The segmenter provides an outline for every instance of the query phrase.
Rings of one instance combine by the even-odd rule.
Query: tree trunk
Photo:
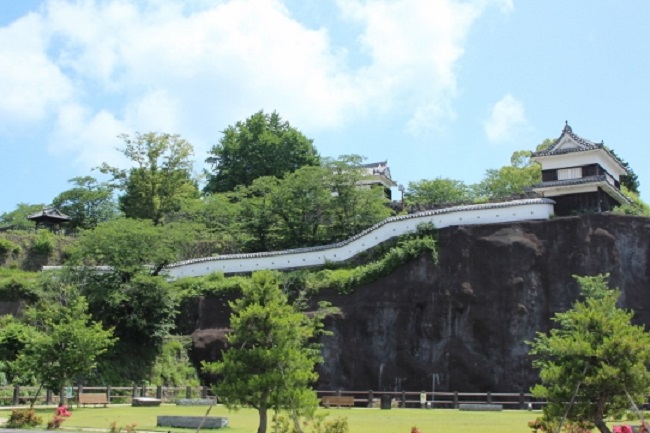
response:
[[[602,418],[600,419],[595,420],[595,425],[601,433],[611,433],[610,429],[608,427]]]
[[[265,405],[261,405],[258,409],[259,417],[259,426],[257,432],[258,433],[266,433],[267,427],[267,408]]]

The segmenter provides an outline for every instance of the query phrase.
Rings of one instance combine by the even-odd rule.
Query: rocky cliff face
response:
[[[328,319],[327,325],[334,335],[323,339],[325,363],[320,366],[319,389],[382,390],[431,390],[435,383],[436,391],[475,391],[512,392],[527,391],[536,379],[536,373],[531,369],[525,341],[533,339],[536,332],[549,330],[553,313],[569,309],[578,294],[578,287],[572,276],[610,273],[610,284],[623,290],[622,307],[635,309],[635,321],[650,327],[650,219],[616,215],[590,215],[555,219],[550,221],[513,224],[452,227],[439,232],[439,263],[435,265],[430,257],[423,257],[402,267],[386,277],[360,288],[353,294],[322,293],[321,297],[340,307],[342,313]],[[216,359],[222,348],[228,313],[223,307],[224,299],[200,299],[186,311],[192,319],[195,359]]]

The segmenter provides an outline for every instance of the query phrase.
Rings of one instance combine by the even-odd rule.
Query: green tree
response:
[[[407,190],[404,197],[407,205],[428,205],[450,203],[457,203],[469,199],[469,188],[464,182],[452,179],[439,177],[432,180],[422,180],[415,182],[409,182]]]
[[[541,166],[530,159],[532,152],[524,150],[520,150],[513,153],[511,157],[511,164],[498,169],[487,169],[484,178],[479,184],[473,186],[475,198],[480,199],[504,198],[523,193],[532,185],[541,182]]]
[[[191,144],[177,135],[150,132],[145,134],[137,133],[134,139],[125,134],[119,136],[125,141],[125,147],[121,151],[135,166],[126,171],[104,164],[99,169],[103,173],[112,175],[112,186],[124,192],[119,198],[120,208],[128,218],[149,219],[157,225],[164,223],[165,216],[176,211],[182,207],[184,201],[198,197],[199,191],[196,183],[192,178],[192,162],[193,148]]]
[[[330,207],[329,241],[338,241],[348,238],[381,221],[390,215],[391,211],[386,205],[388,201],[384,194],[383,187],[369,187],[362,185],[362,181],[373,177],[362,168],[363,157],[356,155],[343,155],[336,159],[325,159],[323,166],[327,169],[326,185],[332,196]]]
[[[180,252],[184,243],[190,243],[197,237],[193,225],[187,226],[176,224],[167,227],[155,226],[151,220],[137,220],[125,218],[121,218],[99,224],[94,230],[82,232],[73,252],[70,264],[74,265],[81,264],[91,266],[110,266],[112,272],[119,274],[122,281],[127,281],[133,276],[140,273],[148,273],[152,275],[159,275],[165,266],[173,262],[181,259]]]
[[[323,227],[329,219],[332,194],[327,187],[326,181],[328,174],[327,169],[323,167],[305,166],[286,176],[274,190],[271,199],[273,211],[278,217],[277,222],[277,234],[280,241],[275,245],[280,248],[293,248],[316,245],[324,240]]]
[[[581,289],[582,300],[577,301],[569,311],[555,314],[553,320],[558,326],[546,334],[538,333],[534,341],[529,343],[531,347],[530,354],[534,356],[533,366],[539,369],[541,382],[532,389],[534,396],[549,400],[544,409],[544,416],[551,421],[561,420],[566,415],[566,419],[572,422],[593,424],[603,433],[610,433],[604,419],[610,418],[619,419],[630,406],[630,398],[638,404],[643,403],[650,389],[650,375],[646,367],[650,362],[650,336],[643,327],[630,324],[634,313],[617,307],[620,291],[607,289],[607,275],[590,277],[576,277]]]
[[[119,215],[117,205],[113,198],[112,188],[108,185],[98,183],[95,178],[89,176],[77,177],[70,180],[75,186],[71,189],[63,192],[53,199],[52,205],[71,218],[67,228],[74,229],[93,229],[98,223],[111,220]]]
[[[244,121],[227,127],[219,143],[212,148],[206,161],[212,166],[212,171],[207,173],[207,183],[203,191],[211,193],[233,191],[238,185],[249,186],[257,178],[267,176],[282,178],[286,173],[290,173],[305,165],[319,165],[320,158],[310,139],[306,138],[303,134],[281,118],[276,112],[269,114],[259,111]]]
[[[255,179],[249,187],[241,186],[237,187],[233,196],[238,204],[240,212],[240,231],[245,234],[243,241],[247,251],[261,252],[270,250],[274,248],[276,244],[276,235],[275,230],[278,217],[274,210],[272,196],[279,189],[279,179],[272,177],[265,176]]]
[[[44,204],[35,204],[19,203],[14,211],[0,214],[0,227],[11,226],[17,230],[29,230],[34,229],[35,225],[33,221],[27,219],[27,216],[34,213],[42,211],[45,206]]]
[[[108,350],[115,342],[111,329],[104,329],[101,323],[92,321],[88,309],[88,305],[83,297],[76,297],[66,305],[49,302],[40,302],[26,309],[21,320],[30,330],[31,338],[20,351],[16,360],[12,362],[13,371],[30,372],[47,389],[58,392],[65,386],[71,385],[73,379],[90,373],[97,364],[97,358]]]
[[[221,361],[205,364],[205,371],[218,375],[220,379],[214,391],[223,398],[228,408],[247,406],[257,408],[259,415],[258,433],[266,433],[268,410],[289,410],[295,420],[302,415],[312,413],[317,405],[316,395],[309,385],[318,378],[314,368],[321,359],[319,347],[313,341],[321,326],[322,317],[318,315],[310,317],[292,306],[280,289],[276,275],[268,270],[253,274],[251,284],[242,287],[242,297],[231,304],[232,312],[230,320],[231,331],[228,336],[229,349],[224,353]]]

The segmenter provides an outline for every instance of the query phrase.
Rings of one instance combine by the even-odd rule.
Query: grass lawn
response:
[[[351,433],[410,433],[411,427],[416,426],[424,433],[456,431],[483,433],[529,433],[527,422],[540,415],[539,411],[470,412],[447,409],[395,409],[388,410],[359,408],[347,409],[321,409],[329,414],[328,418],[347,417]],[[208,406],[189,406],[163,405],[159,407],[132,407],[128,405],[112,405],[107,408],[100,407],[74,408],[71,416],[63,424],[63,428],[87,428],[108,430],[112,422],[121,427],[136,423],[136,430],[155,431],[195,432],[195,429],[172,429],[165,427],[156,427],[156,416],[161,415],[173,415],[204,416]],[[235,412],[230,412],[224,407],[219,405],[212,408],[210,415],[228,417],[230,426],[226,431],[234,433],[255,433],[258,423],[257,410],[245,409]],[[51,419],[55,408],[37,409],[44,422]],[[9,417],[9,411],[0,409],[0,418]],[[221,430],[206,430],[216,432]]]

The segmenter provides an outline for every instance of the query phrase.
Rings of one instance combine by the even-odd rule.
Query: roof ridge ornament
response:
[[[568,120],[565,120],[565,127],[563,128],[563,132],[567,132],[571,133],[572,132],[572,128],[571,127],[568,123]]]

